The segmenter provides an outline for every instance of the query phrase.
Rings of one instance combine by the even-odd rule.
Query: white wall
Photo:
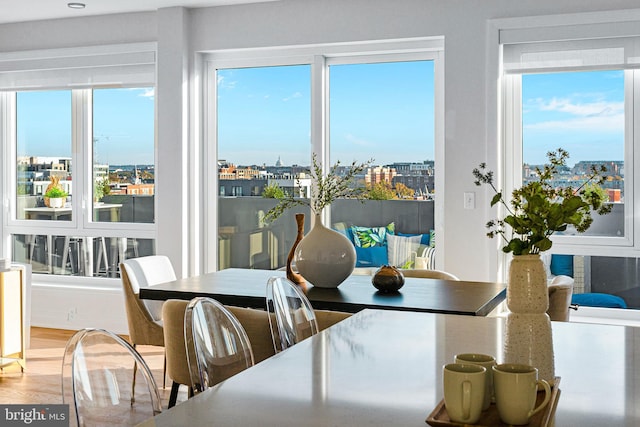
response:
[[[189,145],[190,134],[195,136],[193,124],[200,120],[190,108],[197,105],[197,99],[189,98],[189,87],[186,77],[192,73],[196,52],[220,49],[246,48],[434,36],[445,36],[445,140],[444,167],[444,210],[440,216],[444,232],[438,239],[446,269],[464,279],[489,280],[496,278],[496,242],[486,238],[484,225],[490,216],[487,193],[474,186],[471,171],[480,161],[497,162],[495,74],[487,75],[495,65],[487,61],[487,19],[636,8],[637,0],[521,0],[284,0],[277,2],[187,10],[172,8],[155,13],[144,13],[6,25],[0,25],[0,51],[9,51],[125,42],[158,41],[159,70],[157,91],[158,115],[158,188],[159,207],[156,212],[158,228],[157,252],[169,254],[180,275],[196,274],[200,264],[186,257],[201,253],[198,244],[203,224],[191,197],[199,191],[193,189],[199,178],[192,167],[199,152]],[[68,308],[95,303],[96,295],[101,295],[99,309],[69,326],[73,328],[84,326],[124,325],[124,311],[116,289],[84,291],[39,286],[35,275],[33,294],[33,325],[56,326],[69,323]],[[477,194],[475,210],[463,210],[463,194],[467,190]],[[184,208],[174,209],[178,202]],[[186,128],[185,120],[192,124]]]

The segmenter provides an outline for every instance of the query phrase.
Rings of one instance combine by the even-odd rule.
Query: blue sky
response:
[[[343,164],[375,158],[376,164],[400,161],[414,161],[433,160],[433,63],[429,61],[413,62],[330,66],[330,134],[332,163],[339,159]],[[310,67],[306,65],[220,70],[218,76],[219,158],[238,164],[261,164],[274,165],[279,156],[284,164],[308,165],[310,157]]]
[[[523,75],[523,161],[533,164],[543,164],[546,160],[545,152],[562,147],[570,153],[569,166],[580,160],[624,160],[624,75],[622,71],[595,71],[583,72]]]
[[[112,164],[154,164],[154,89],[126,89],[102,89],[94,91],[94,136],[97,161]],[[49,91],[19,92],[17,100],[17,114],[18,156],[71,157],[72,150],[71,141],[71,90],[66,90]]]
[[[335,65],[330,67],[330,132],[332,163],[340,159],[342,164],[374,158],[376,164],[404,161],[433,160],[433,65],[430,60],[398,63]],[[219,134],[219,158],[238,164],[274,164],[280,156],[284,164],[308,165],[310,156],[310,65],[220,70],[218,74]],[[623,160],[624,116],[624,76],[622,71],[589,72],[523,75],[523,116],[524,160],[533,164],[544,163],[546,151],[562,147],[571,153],[570,164],[582,160]],[[94,91],[94,132],[97,161],[110,164],[152,164],[154,151],[154,93],[152,89],[104,89]],[[18,155],[71,157],[71,91],[50,91],[22,92],[18,94]]]

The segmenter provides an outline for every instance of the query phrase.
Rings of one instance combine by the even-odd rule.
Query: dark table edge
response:
[[[364,309],[377,309],[420,312],[463,315],[480,316],[486,316],[498,306],[504,298],[500,297],[507,293],[505,288],[500,293],[496,294],[495,298],[489,301],[476,312],[429,309],[423,309],[414,307],[388,306],[383,306],[372,304],[356,304],[348,302],[338,302],[312,301],[313,308],[321,310],[340,311],[352,313],[356,313]],[[184,300],[189,300],[199,296],[210,297],[217,300],[222,304],[243,307],[262,309],[266,308],[265,297],[245,296],[193,292],[161,290],[156,290],[149,288],[140,288],[139,295],[140,299],[159,300],[177,299]]]

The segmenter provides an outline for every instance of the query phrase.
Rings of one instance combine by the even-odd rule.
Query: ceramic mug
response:
[[[500,364],[492,367],[496,405],[500,418],[505,424],[520,425],[528,424],[531,417],[545,407],[549,402],[551,395],[550,387],[547,381],[538,379],[538,370],[532,366],[519,364]],[[539,385],[543,387],[545,395],[544,400],[539,406],[535,407]]]
[[[479,419],[481,415],[485,392],[486,368],[480,365],[456,363],[452,363],[443,366],[443,378],[444,398],[445,406],[451,421],[472,424],[476,423]]]
[[[488,409],[494,395],[493,376],[492,367],[497,364],[494,356],[477,353],[465,353],[463,354],[459,354],[455,356],[455,363],[472,364],[482,366],[486,368],[485,393],[482,409],[483,411]]]

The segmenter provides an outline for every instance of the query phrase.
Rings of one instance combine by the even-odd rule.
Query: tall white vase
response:
[[[546,313],[549,304],[547,278],[540,256],[536,255],[522,255],[514,256],[509,267],[509,280],[507,286],[507,306],[511,312],[508,316],[506,326],[506,333],[504,346],[505,362],[531,365],[538,369],[540,378],[547,380],[552,386],[555,382],[554,356],[551,323]]]
[[[543,264],[538,254],[533,255],[518,255],[513,257],[509,269],[509,280],[507,286],[507,305],[510,311],[516,313],[520,313],[537,314],[546,313],[549,303],[548,294],[547,279]]]
[[[328,228],[322,224],[320,215],[316,215],[313,227],[297,246],[294,255],[295,265],[298,271],[306,281],[317,287],[328,288],[336,288],[352,273],[355,267],[356,255],[354,246],[344,235]]]

